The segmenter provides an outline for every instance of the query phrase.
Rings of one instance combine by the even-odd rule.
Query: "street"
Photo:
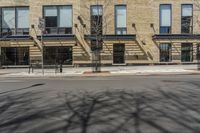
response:
[[[0,78],[0,133],[200,133],[200,75],[170,75],[160,76],[156,76],[112,76],[90,77],[78,76],[74,77],[40,78]]]

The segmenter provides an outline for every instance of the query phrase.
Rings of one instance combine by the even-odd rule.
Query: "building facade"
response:
[[[198,63],[200,50],[200,4],[198,0],[6,0],[0,1],[0,30],[1,66],[25,66],[36,63],[41,63],[42,59],[45,65],[53,65],[60,64],[72,66],[90,65],[97,59],[96,48],[100,49],[98,61],[103,65],[123,65],[146,64],[183,64]]]

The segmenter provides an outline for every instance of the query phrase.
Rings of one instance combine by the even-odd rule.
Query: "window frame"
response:
[[[55,34],[47,33],[47,30],[46,29],[49,28],[56,28],[56,36],[57,35],[64,35],[59,33],[59,29],[64,28],[71,28],[71,33],[70,34],[66,33],[63,34],[66,35],[72,35],[73,33],[73,25],[74,21],[73,18],[74,20],[73,15],[73,5],[43,5],[42,7],[43,9],[42,10],[43,14],[42,12],[43,16],[42,14],[44,21],[46,16],[45,15],[45,7],[56,7],[57,15],[57,27],[46,27],[46,21],[45,23],[45,34],[50,35],[55,35]],[[59,7],[67,7],[70,6],[72,11],[72,15],[71,13],[72,17],[72,21],[71,19],[72,26],[70,27],[59,27],[59,23],[60,19],[59,21],[60,14],[59,11]]]
[[[193,22],[194,16],[194,8],[193,4],[181,4],[181,34],[193,34],[193,29],[194,31],[193,27],[194,29],[194,20]],[[191,5],[192,9],[192,26],[191,33],[183,33],[182,30],[182,24],[183,10],[183,6],[185,5]]]
[[[103,29],[104,31],[103,26],[103,19],[104,13],[104,9],[103,5],[90,5],[90,32],[92,35],[92,21],[91,23],[92,19],[93,18],[91,17],[95,15],[92,15],[92,7],[99,6],[102,8],[102,35],[103,33]]]
[[[172,14],[173,15],[172,11],[173,13],[172,4],[160,4],[159,7],[159,33],[162,34],[172,34],[172,23],[173,25],[172,21],[174,20],[172,20],[173,18]],[[161,26],[161,6],[170,6],[170,20],[171,18],[170,25],[170,32],[168,33],[161,33],[161,27],[165,27],[166,26]]]
[[[3,6],[1,7],[0,8],[0,37],[2,37],[3,32],[2,32],[4,28],[3,27],[3,18],[2,20],[3,17],[2,12],[3,14],[3,9],[10,8],[14,9],[15,13],[14,16],[15,14],[15,23],[14,28],[15,26],[14,31],[11,35],[11,36],[22,35],[22,36],[25,35],[29,35],[30,33],[29,29],[30,31],[30,6]],[[17,16],[17,9],[19,9],[20,8],[27,8],[29,12],[28,17],[29,15],[29,27],[27,28],[17,28],[18,21]],[[27,34],[17,34],[17,31],[20,29],[27,31]]]
[[[159,56],[160,62],[172,62],[172,44],[170,43],[162,43],[160,44],[159,45],[159,50],[160,54],[159,52],[160,58]],[[169,58],[168,61],[164,60],[166,61],[162,61],[161,58],[161,54],[162,56],[161,51],[161,45],[168,45],[168,49],[167,50],[169,50],[168,53]],[[167,51],[165,50],[167,49],[163,49],[163,51]]]
[[[192,43],[181,43],[181,62],[185,63],[186,61],[186,63],[189,62],[193,62],[194,60],[194,44]],[[187,50],[183,50],[183,48],[184,44],[185,46],[189,45],[191,49],[189,50],[191,50],[190,53],[191,51],[190,56],[190,61],[187,61],[183,60],[183,52]],[[187,51],[189,51],[188,49]]]
[[[114,17],[115,25],[115,34],[118,35],[126,35],[127,34],[127,5],[125,4],[116,4],[114,8],[115,16],[114,14],[115,19]],[[120,7],[121,6],[124,7],[122,6],[126,7],[126,25],[125,29],[124,27],[119,27],[121,28],[117,27],[117,7]],[[119,29],[121,33],[119,34],[117,33],[118,29]],[[124,34],[121,32],[125,31],[126,33]]]
[[[0,48],[1,49],[2,61],[2,65],[9,65],[13,66],[14,64],[14,66],[23,65],[29,65],[30,63],[30,47],[26,46],[20,47],[11,47],[5,46]],[[11,59],[11,63],[10,60],[6,58],[6,57],[8,53],[11,58],[12,60],[13,58],[13,63]],[[20,55],[25,54],[26,52],[27,56],[24,55],[23,58],[23,59],[18,57],[20,57]],[[7,51],[11,51],[11,49],[15,51],[13,52],[8,52],[7,54]],[[23,60],[21,63],[19,59],[22,59]],[[22,49],[22,53],[19,53],[19,51],[21,51]],[[27,58],[25,58],[26,56]]]

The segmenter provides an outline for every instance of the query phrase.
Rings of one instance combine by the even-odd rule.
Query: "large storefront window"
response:
[[[45,6],[44,9],[44,14],[46,30],[47,34],[72,34],[72,6]]]
[[[5,36],[5,37],[9,35],[28,35],[29,33],[29,8],[27,7],[6,7],[1,9],[1,18],[2,22],[1,27],[1,36]]]
[[[192,33],[193,29],[193,6],[190,4],[186,4],[188,5],[182,5],[182,10],[181,25],[181,33]]]
[[[2,47],[1,50],[2,61],[2,65],[29,65],[29,48],[27,47]]]
[[[126,13],[127,13],[126,10],[126,5],[116,5],[115,8],[115,30],[116,34],[120,35],[127,34],[127,23],[126,18],[127,20],[126,16],[127,18]]]
[[[48,47],[44,47],[44,64],[47,65],[57,65],[61,64],[66,65],[72,65],[72,46],[59,46],[61,47],[54,46],[50,46]]]
[[[189,43],[183,43],[181,47],[181,58],[182,62],[192,62],[193,60],[193,44]]]
[[[160,44],[160,62],[170,62],[171,60],[171,54],[172,56],[171,48],[171,44]]]
[[[160,7],[160,33],[165,33],[163,34],[170,33],[171,33],[171,5],[169,4],[161,4]]]

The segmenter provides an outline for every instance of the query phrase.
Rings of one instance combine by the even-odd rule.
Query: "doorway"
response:
[[[113,44],[113,64],[124,64],[125,62],[125,44]]]

